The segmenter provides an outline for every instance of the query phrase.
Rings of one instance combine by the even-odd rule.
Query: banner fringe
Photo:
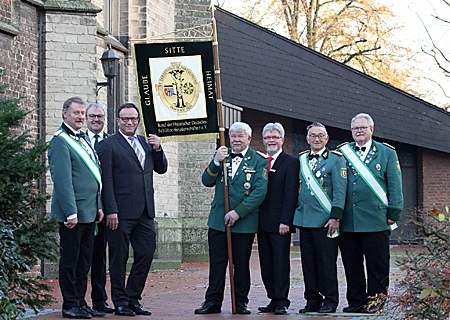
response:
[[[187,142],[191,141],[210,140],[215,140],[219,139],[219,133],[205,133],[201,134],[184,135],[176,136],[168,136],[160,137],[160,138],[163,143],[166,142]]]

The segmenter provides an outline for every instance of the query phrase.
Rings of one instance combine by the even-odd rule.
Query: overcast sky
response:
[[[427,49],[431,47],[431,42],[423,24],[425,24],[437,46],[450,57],[450,24],[441,22],[433,17],[437,15],[442,18],[450,20],[450,6],[446,5],[442,0],[397,0],[387,2],[392,8],[401,21],[405,23],[405,28],[400,36],[400,40],[408,46],[417,51],[421,51],[421,48]],[[432,58],[424,54],[419,54],[418,59],[422,65],[424,73],[421,84],[426,90],[431,90],[436,94],[427,100],[438,105],[450,104],[450,99],[445,96],[439,86],[432,81],[426,78],[430,78],[438,81],[442,87],[447,90],[447,95],[450,95],[450,81],[437,67]],[[446,67],[450,67],[447,62]]]

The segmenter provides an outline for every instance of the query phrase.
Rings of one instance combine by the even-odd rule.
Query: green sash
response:
[[[305,154],[300,156],[301,170],[302,175],[304,180],[308,182],[310,188],[317,200],[328,214],[330,214],[332,206],[330,199],[316,179],[312,172],[308,162],[306,159],[307,155]]]
[[[86,165],[93,175],[99,184],[100,186],[100,191],[102,187],[101,176],[100,171],[98,165],[93,161],[91,157],[88,153],[77,141],[70,137],[67,133],[63,132],[60,135],[68,144],[74,151],[82,160]]]
[[[304,154],[300,156],[301,173],[304,180],[308,182],[309,187],[315,197],[319,203],[328,214],[331,214],[332,205],[331,201],[326,193],[313,174],[310,167],[309,163],[306,159],[308,155]],[[327,234],[327,237],[332,238],[338,237],[340,233],[338,228],[335,233],[331,235]]]
[[[340,149],[344,155],[351,164],[373,192],[382,203],[389,207],[389,205],[386,191],[384,189],[373,174],[361,159],[350,146],[347,144],[340,148]],[[398,227],[397,223],[393,225],[389,225],[389,229],[393,230]]]

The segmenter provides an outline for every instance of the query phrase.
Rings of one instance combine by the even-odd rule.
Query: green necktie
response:
[[[97,134],[95,134],[94,137],[95,138],[94,145],[94,149],[97,150],[98,142],[99,135]]]

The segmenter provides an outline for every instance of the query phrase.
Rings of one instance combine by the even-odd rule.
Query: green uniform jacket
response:
[[[231,231],[237,233],[253,233],[258,231],[258,207],[264,201],[267,191],[267,167],[268,163],[267,160],[260,156],[249,147],[248,150],[241,162],[235,176],[231,180],[231,156],[227,157],[228,179],[229,198],[230,210],[235,210],[240,217],[231,228]],[[225,231],[225,227],[224,217],[225,213],[224,204],[224,188],[222,166],[216,166],[213,159],[202,175],[202,183],[209,188],[215,186],[215,194],[211,206],[208,222],[208,226],[213,229],[221,231]]]
[[[364,161],[366,165],[387,193],[387,197],[389,203],[388,207],[379,200],[372,190],[347,160],[348,176],[348,185],[346,203],[341,224],[341,232],[376,232],[389,230],[388,219],[399,221],[404,203],[402,189],[402,179],[400,166],[396,152],[391,148],[372,140],[372,145]],[[348,145],[353,149],[356,143],[353,142]]]
[[[51,175],[54,185],[52,198],[51,211],[52,217],[57,217],[59,222],[66,222],[69,215],[77,214],[78,223],[89,223],[96,220],[98,209],[102,207],[99,184],[89,169],[79,156],[67,143],[63,138],[55,135],[51,140],[48,155]],[[59,128],[73,137],[73,133],[64,126]]]
[[[327,148],[318,159],[316,164],[312,169],[313,174],[328,196],[332,205],[331,215],[325,210],[311,191],[307,182],[303,179],[300,166],[299,176],[300,180],[300,187],[298,197],[298,204],[294,216],[294,220],[293,224],[296,226],[310,228],[323,228],[330,218],[341,219],[344,207],[347,187],[347,173],[346,164],[343,156],[333,153]],[[307,156],[310,154],[307,151]]]

